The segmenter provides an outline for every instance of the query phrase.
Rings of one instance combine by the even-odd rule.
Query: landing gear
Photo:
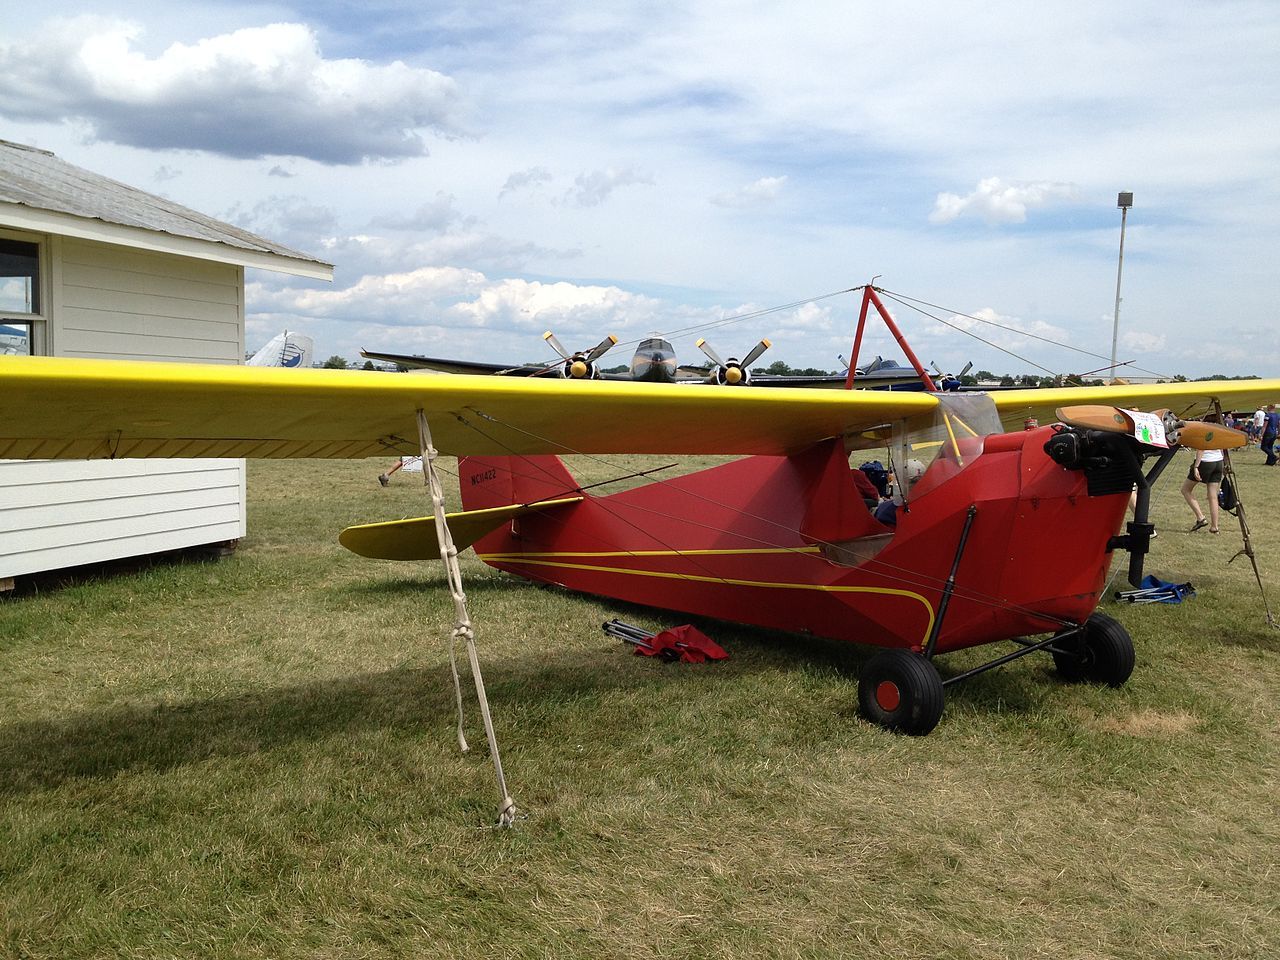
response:
[[[944,706],[943,683],[933,664],[923,656],[900,649],[886,649],[874,655],[862,669],[859,679],[859,709],[865,718],[892,731],[918,736],[928,734],[939,722]]]
[[[1054,638],[1062,637],[1061,642],[1055,644],[1053,655],[1056,668],[1064,679],[1072,682],[1085,681],[1116,687],[1122,686],[1134,670],[1135,654],[1132,640],[1126,629],[1114,619],[1102,613],[1093,613],[1081,627],[1062,631]]]
[[[1095,612],[1081,626],[1069,627],[1043,640],[1014,639],[1019,649],[943,680],[929,657],[898,648],[879,651],[867,663],[859,676],[859,707],[862,717],[892,731],[918,736],[927,734],[937,725],[943,710],[945,688],[1040,650],[1051,651],[1058,672],[1065,680],[1090,682],[1118,688],[1126,682],[1135,667],[1135,651],[1128,631],[1111,616]]]

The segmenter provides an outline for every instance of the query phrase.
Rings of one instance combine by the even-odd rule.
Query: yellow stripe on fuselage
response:
[[[614,551],[542,552],[532,551],[515,554],[503,554],[481,555],[481,559],[486,560],[494,558],[521,557],[562,557],[566,556],[587,557],[613,557],[617,556],[642,557],[669,556],[673,557],[694,556],[725,555],[813,554],[821,552],[817,545],[791,548],[712,549],[632,551],[622,550]]]
[[[915,592],[896,588],[861,586],[850,586],[746,580],[736,578],[678,573],[665,571],[631,569],[544,559],[527,559],[531,557],[668,555],[673,556],[715,553],[764,553],[793,551],[760,550],[756,551],[655,551],[647,554],[633,553],[600,554],[580,553],[496,554],[480,554],[480,559],[488,563],[512,564],[549,567],[655,578],[681,580],[731,586],[802,590],[832,593],[867,593],[908,598],[922,603],[929,617],[921,638],[922,644],[926,641],[932,629],[935,617],[934,609],[925,597]]]

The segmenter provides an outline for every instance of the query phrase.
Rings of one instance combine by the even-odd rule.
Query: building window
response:
[[[40,278],[40,255],[39,244],[0,237],[0,315],[29,314],[41,315]]]
[[[42,250],[41,243],[13,236],[0,234],[0,355],[28,355],[46,353],[44,313],[44,287],[42,275]]]

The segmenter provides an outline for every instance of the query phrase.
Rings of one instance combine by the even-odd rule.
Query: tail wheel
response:
[[[923,656],[899,649],[888,649],[875,654],[862,669],[859,679],[859,709],[864,718],[889,730],[917,736],[929,733],[938,723],[943,711],[944,697],[942,681],[933,664]]]
[[[1093,613],[1075,635],[1064,639],[1063,648],[1053,652],[1055,665],[1060,675],[1068,681],[1084,681],[1118,687],[1124,684],[1130,676],[1135,666],[1135,650],[1129,633],[1118,621],[1102,613]]]

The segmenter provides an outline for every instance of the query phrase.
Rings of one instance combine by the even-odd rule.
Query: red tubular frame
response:
[[[929,391],[937,393],[937,387],[924,368],[908,344],[905,338],[876,294],[874,288],[868,284],[864,288],[864,293],[848,371],[844,389],[852,389],[855,377],[857,363],[869,304],[874,304],[880,316]]]

